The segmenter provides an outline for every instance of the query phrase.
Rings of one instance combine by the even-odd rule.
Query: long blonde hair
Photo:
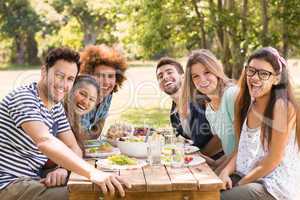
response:
[[[205,104],[209,101],[208,95],[204,94],[197,90],[192,80],[191,71],[191,67],[196,64],[201,64],[206,67],[208,71],[215,75],[218,79],[218,83],[219,95],[220,99],[222,97],[225,89],[230,83],[234,82],[226,76],[224,72],[222,63],[215,57],[213,53],[206,49],[199,49],[192,52],[188,58],[184,77],[184,81],[179,101],[179,112],[182,117],[186,118],[188,115],[188,108],[189,102]]]

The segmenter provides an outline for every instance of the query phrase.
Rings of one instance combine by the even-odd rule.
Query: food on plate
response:
[[[116,140],[117,138],[124,137],[128,135],[132,132],[132,126],[124,124],[117,124],[119,123],[111,125],[107,132],[107,138],[112,140]]]
[[[124,155],[120,154],[122,155],[114,155],[107,158],[111,163],[111,164],[122,165],[135,165],[137,164],[137,160],[133,158],[127,157],[129,156]]]
[[[88,148],[86,150],[87,153],[99,153],[108,152],[112,152],[113,148],[114,147],[110,144],[106,142],[103,143],[99,145],[101,146]]]
[[[119,138],[119,141],[128,142],[144,142],[144,140],[145,140],[143,136],[133,136],[131,137],[123,137]]]
[[[191,156],[185,156],[184,158],[184,162],[185,164],[189,164],[193,159],[193,157]]]
[[[135,127],[134,130],[134,135],[137,136],[146,136],[148,131],[150,131],[149,128],[143,127]]]
[[[86,140],[84,141],[84,145],[86,148],[91,147],[95,147],[99,146],[102,142],[101,140],[94,139],[96,140]]]
[[[184,149],[186,154],[192,154],[198,151],[200,151],[200,149],[198,147],[194,146],[186,145]]]

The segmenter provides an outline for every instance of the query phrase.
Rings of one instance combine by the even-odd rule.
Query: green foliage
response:
[[[67,46],[74,49],[78,50],[82,48],[83,46],[82,40],[83,34],[81,31],[80,26],[76,20],[75,18],[71,18],[66,25],[52,35],[44,35],[40,32],[37,37],[38,43],[39,41],[40,51],[43,52],[47,52],[48,50],[49,49],[60,46]]]
[[[28,63],[38,63],[37,54],[37,49],[36,42],[34,38],[36,32],[41,29],[42,25],[41,20],[40,22],[39,17],[31,6],[29,0],[5,0],[0,2],[0,31],[4,37],[13,39],[11,59],[14,62],[21,64],[25,62]],[[25,53],[25,48],[27,50]]]
[[[140,109],[131,108],[122,113],[121,118],[122,121],[125,121],[138,126],[148,125],[155,128],[163,127],[167,127],[170,123],[169,118],[169,109],[154,108],[150,108]]]
[[[32,8],[27,0],[5,0],[0,2],[0,25],[1,23],[0,30],[1,32],[8,37],[17,37],[21,35],[26,35],[26,33],[31,32],[35,32],[41,29],[41,24],[39,18],[35,12]]]
[[[199,48],[207,48],[212,50],[221,60],[225,67],[225,71],[229,76],[238,77],[246,57],[254,50],[264,45],[270,45],[276,47],[286,56],[294,56],[300,53],[300,5],[298,0],[262,0],[258,1],[252,0],[185,0],[105,0],[101,1],[89,0],[1,0],[0,5],[0,41],[9,40],[11,45],[4,55],[11,55],[12,61],[23,59],[25,63],[36,62],[33,58],[38,50],[41,56],[51,48],[62,45],[69,46],[78,50],[89,44],[97,44],[104,43],[110,45],[118,43],[125,49],[130,59],[140,59],[159,58],[165,55],[176,57],[186,56],[189,51]],[[263,1],[267,6],[263,9]]]
[[[80,28],[83,34],[83,40],[84,45],[99,43],[112,43],[116,41],[113,31],[115,31],[116,22],[118,19],[118,5],[116,1],[110,0],[103,1],[85,0],[52,0],[50,3],[56,10],[58,12],[65,16],[66,19],[75,18],[80,26]]]

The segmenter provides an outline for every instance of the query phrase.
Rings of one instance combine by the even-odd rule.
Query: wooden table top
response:
[[[156,167],[146,166],[142,168],[138,169],[124,170],[119,170],[115,172],[121,176],[127,178],[132,185],[132,189],[126,189],[126,191],[135,192],[154,192],[189,191],[214,191],[219,190],[223,188],[223,182],[219,178],[210,168],[206,163],[193,167],[173,168],[164,165]],[[67,185],[68,185],[69,192],[100,192],[100,188],[94,184],[84,177],[72,172],[69,180]],[[90,160],[90,164],[95,164],[96,160]]]

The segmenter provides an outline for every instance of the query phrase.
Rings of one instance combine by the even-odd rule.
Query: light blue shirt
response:
[[[234,117],[234,108],[235,98],[238,91],[238,87],[236,86],[232,86],[225,89],[225,90],[221,100],[221,103],[218,110],[216,111],[213,110],[210,105],[207,106],[206,111],[206,117],[211,127],[212,131],[212,133],[217,135],[220,138],[225,155],[228,155],[232,153],[234,149],[235,143],[235,133],[233,125]]]
[[[106,119],[111,104],[112,98],[112,94],[103,99],[103,100],[98,106],[88,113],[82,116],[81,119],[81,124],[84,130],[86,130],[86,132],[89,132],[93,126],[99,122],[99,120],[104,119]]]

